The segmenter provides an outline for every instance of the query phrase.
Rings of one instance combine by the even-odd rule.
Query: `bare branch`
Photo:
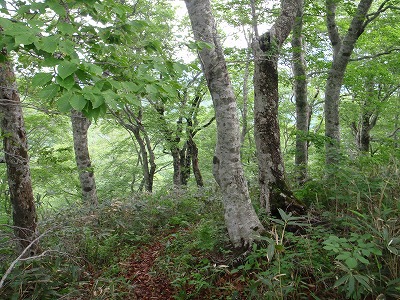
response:
[[[373,59],[382,56],[392,54],[390,53],[400,51],[400,48],[394,48],[387,50],[383,52],[372,55],[360,56],[362,57],[354,58],[350,59],[350,61],[359,61],[369,59]]]
[[[50,232],[48,231],[46,231],[36,238],[30,242],[30,243],[21,253],[10,265],[9,267],[4,274],[1,280],[0,281],[0,289],[2,288],[4,284],[6,279],[11,272],[14,268],[16,264],[20,261],[24,260],[24,258],[23,258],[28,250],[35,244],[44,236],[48,233]]]

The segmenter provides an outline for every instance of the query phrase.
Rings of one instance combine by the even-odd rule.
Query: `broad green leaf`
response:
[[[358,253],[356,252],[354,252],[353,255],[357,260],[366,265],[369,265],[369,261],[364,257]]]
[[[40,62],[40,65],[44,67],[52,67],[57,66],[60,62],[60,60],[50,55],[49,56],[45,56],[44,60]]]
[[[147,84],[145,88],[147,93],[150,94],[156,94],[159,92],[159,88],[158,85],[154,84]]]
[[[357,281],[358,282],[365,288],[370,291],[372,290],[372,288],[370,284],[370,280],[367,276],[359,275],[354,275],[354,277]]]
[[[87,62],[83,63],[82,64],[82,69],[87,72],[92,73],[98,76],[101,76],[103,74],[103,70],[100,66],[90,63],[85,63]]]
[[[33,43],[38,39],[35,34],[34,34],[31,32],[25,32],[21,34],[15,36],[15,44],[20,45],[28,45]]]
[[[59,85],[68,90],[69,90],[74,86],[76,82],[75,83],[74,75],[70,75],[64,79],[59,76],[56,77],[56,81]]]
[[[61,40],[59,43],[59,48],[61,52],[67,55],[74,56],[76,56],[75,48],[75,44],[72,41],[68,40]]]
[[[100,94],[93,94],[93,97],[92,95],[91,100],[92,106],[94,109],[99,107],[104,104],[105,100],[103,96]]]
[[[61,22],[60,21],[57,25],[57,27],[62,33],[71,35],[75,33],[76,31],[76,30],[75,26],[69,23]]]
[[[111,109],[115,110],[119,109],[119,106],[117,101],[114,100],[118,97],[114,92],[110,90],[107,90],[103,92],[103,95],[105,99],[105,102]]]
[[[275,243],[273,242],[269,244],[267,248],[267,260],[270,262],[272,259],[274,255],[275,251]]]
[[[338,287],[346,282],[347,282],[348,278],[349,280],[350,275],[347,274],[337,280],[334,285],[334,288]]]
[[[60,112],[65,113],[69,112],[72,108],[72,107],[70,104],[70,99],[72,95],[71,93],[66,93],[57,100],[57,107]]]
[[[54,98],[56,96],[60,89],[60,86],[57,84],[51,84],[45,87],[39,92],[38,96],[42,98],[50,100]]]
[[[63,79],[73,74],[78,68],[78,67],[75,63],[68,61],[63,61],[58,67],[58,75]]]
[[[69,100],[70,105],[76,110],[81,111],[84,109],[87,103],[87,102],[83,95],[77,94],[72,94]]]
[[[3,29],[4,30],[9,28],[13,26],[13,22],[8,19],[0,17],[0,25]]]
[[[129,82],[121,82],[123,88],[130,92],[137,93],[141,90],[141,86],[136,84],[137,83]]]
[[[340,260],[342,261],[348,259],[350,256],[351,258],[351,253],[346,251],[336,256],[336,260]]]
[[[34,87],[43,86],[50,82],[52,80],[53,76],[51,73],[45,73],[41,72],[36,74],[32,77],[32,86]]]
[[[353,269],[357,267],[357,261],[354,257],[350,257],[346,259],[345,262],[345,264],[349,267],[347,268]]]
[[[46,37],[43,37],[39,43],[40,47],[40,49],[49,53],[54,53],[56,50],[58,46],[58,43],[59,37],[55,36],[50,36]]]
[[[51,9],[57,14],[62,17],[66,15],[66,12],[64,7],[60,4],[56,2],[51,1],[47,1],[49,8]]]

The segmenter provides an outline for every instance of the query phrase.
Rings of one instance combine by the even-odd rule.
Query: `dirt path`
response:
[[[151,274],[151,269],[155,261],[165,248],[165,246],[162,242],[158,241],[143,247],[137,252],[135,252],[127,263],[125,278],[133,285],[136,298],[142,300],[172,300],[175,292],[169,280],[165,275],[159,274]]]

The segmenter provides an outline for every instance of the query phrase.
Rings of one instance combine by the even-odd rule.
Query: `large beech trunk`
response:
[[[279,49],[288,36],[292,28],[298,8],[303,4],[301,0],[290,0],[286,1],[282,1],[282,10],[280,15],[270,30],[259,37],[257,36],[253,47],[255,63],[254,70],[254,130],[259,170],[260,204],[268,213],[279,208],[286,209],[301,209],[302,207],[295,198],[293,194],[286,184],[284,166],[280,144],[280,133],[278,117],[278,103],[279,99],[278,90],[278,65]]]
[[[340,162],[340,136],[339,105],[340,93],[345,73],[349,60],[354,48],[355,44],[367,25],[366,16],[372,4],[373,0],[361,0],[359,4],[346,34],[343,39],[340,37],[335,18],[337,1],[333,0],[326,0],[327,19],[327,27],[334,53],[331,67],[329,71],[325,89],[325,134],[327,141],[325,145],[326,153],[326,161],[327,165],[334,165]]]
[[[225,214],[225,221],[230,239],[235,247],[249,247],[251,243],[264,229],[251,203],[245,178],[240,158],[240,129],[234,92],[230,80],[220,42],[216,31],[216,27],[209,0],[185,0],[196,41],[202,41],[210,44],[211,48],[205,47],[199,51],[203,69],[212,98],[216,115],[217,133],[217,142],[213,160],[213,174],[222,191]]]
[[[80,184],[81,184],[82,196],[84,203],[92,207],[96,207],[98,204],[97,192],[96,187],[94,173],[91,163],[88,147],[88,140],[87,135],[88,129],[91,123],[89,119],[84,116],[82,112],[80,112],[73,110],[71,113],[71,120],[73,132],[74,147],[75,153],[76,162],[79,174]]]
[[[6,54],[2,53],[4,61],[0,62],[0,99],[1,127],[3,139],[9,189],[13,210],[13,219],[14,231],[20,246],[24,249],[33,243],[25,256],[31,256],[37,253],[38,249],[38,242],[33,242],[38,237],[37,218],[32,187],[30,172],[27,141],[22,110],[19,95],[17,89],[12,63],[7,58]]]
[[[306,62],[304,56],[304,48],[302,35],[303,21],[303,6],[301,6],[297,13],[293,29],[292,46],[292,57],[293,59],[292,66],[294,78],[294,91],[296,107],[296,142],[295,163],[297,171],[297,178],[298,184],[302,185],[307,179],[308,153],[308,147],[307,136],[309,129],[309,107],[307,97],[307,85]]]

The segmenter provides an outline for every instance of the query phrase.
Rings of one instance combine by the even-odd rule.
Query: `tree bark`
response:
[[[217,131],[217,142],[213,160],[213,174],[222,191],[225,216],[225,221],[230,239],[234,247],[249,247],[254,239],[265,230],[257,216],[251,202],[240,158],[240,135],[239,120],[237,114],[237,106],[233,89],[230,80],[222,48],[217,33],[216,27],[209,0],[185,0],[191,23],[196,41],[202,41],[210,44],[211,48],[205,47],[199,51],[199,55],[212,99],[216,115]]]
[[[138,190],[142,191],[143,186],[147,192],[152,193],[153,189],[153,185],[156,168],[155,157],[154,153],[149,136],[142,121],[142,110],[140,107],[136,115],[134,112],[129,106],[124,106],[122,111],[125,118],[120,114],[112,112],[113,116],[117,119],[118,123],[130,133],[133,134],[134,137],[139,146],[138,157],[139,155],[139,160],[142,166],[143,174],[143,179]]]
[[[90,120],[85,117],[82,112],[74,110],[71,113],[71,119],[73,134],[75,157],[78,170],[81,187],[82,194],[82,198],[85,204],[89,206],[93,209],[98,205],[97,191],[95,181],[94,173],[90,158],[88,147],[88,140],[87,135],[88,129],[91,123]]]
[[[13,219],[14,231],[20,246],[23,250],[38,237],[37,219],[30,172],[27,139],[24,124],[24,120],[14,72],[12,64],[4,50],[1,52],[2,60],[0,63],[0,103],[1,125],[5,156],[5,160],[7,167],[7,173],[10,196],[13,209]],[[38,242],[34,242],[27,253],[27,256],[35,255],[39,250]]]
[[[307,98],[307,85],[306,62],[304,56],[304,48],[302,35],[303,23],[303,4],[298,11],[296,17],[293,29],[292,46],[292,60],[293,58],[292,66],[294,77],[294,91],[296,107],[296,142],[295,163],[297,171],[297,180],[299,185],[304,184],[307,179],[308,153],[308,147],[307,136],[309,128],[309,106]]]
[[[342,41],[339,34],[335,18],[336,4],[336,0],[326,0],[327,18],[326,16],[327,27],[334,53],[331,67],[329,71],[325,89],[325,136],[327,140],[325,144],[326,156],[326,165],[337,165],[340,161],[339,157],[340,147],[340,132],[339,109],[340,90],[342,86],[343,80],[348,63],[356,42],[365,29],[365,25],[366,16],[371,6],[373,0],[361,0],[346,34]]]
[[[270,30],[259,37],[257,35],[253,47],[255,63],[254,69],[254,130],[259,170],[260,202],[268,213],[279,208],[285,209],[297,207],[299,205],[293,194],[286,184],[284,172],[284,165],[280,145],[280,133],[278,117],[278,60],[280,48],[288,36],[293,26],[296,14],[299,8],[303,4],[301,0],[284,0],[282,3],[282,9],[280,15]],[[256,28],[255,33],[259,32]],[[253,14],[255,10],[253,7]]]

